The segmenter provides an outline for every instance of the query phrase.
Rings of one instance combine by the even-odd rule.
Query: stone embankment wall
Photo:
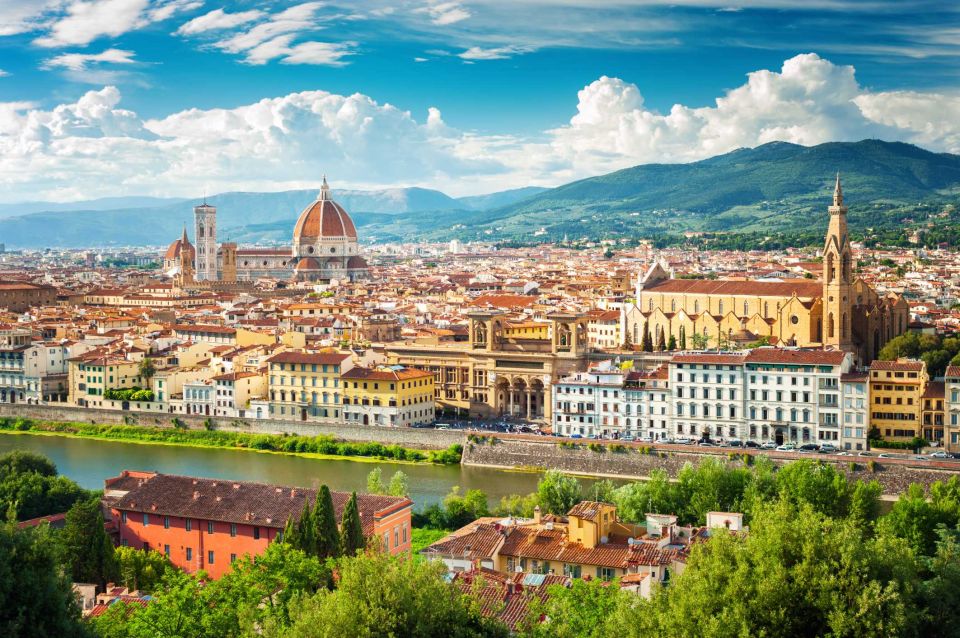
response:
[[[709,458],[719,458],[737,465],[744,465],[741,459],[730,460],[730,450],[714,448],[688,448],[682,451],[659,451],[655,449],[646,454],[639,446],[617,446],[623,451],[612,451],[610,445],[594,445],[599,451],[592,450],[584,443],[562,445],[556,439],[522,440],[512,437],[489,437],[466,443],[462,464],[493,467],[543,469],[559,469],[567,472],[584,475],[642,479],[648,477],[655,468],[665,470],[671,478],[675,478],[682,467],[689,462],[695,465]],[[770,455],[775,464],[789,463],[799,456],[831,464],[852,479],[879,481],[885,495],[895,495],[904,492],[911,483],[918,483],[927,487],[937,481],[942,481],[958,475],[960,463],[956,470],[908,467],[886,459],[855,457],[843,457],[842,461],[814,455],[786,455],[782,458]],[[869,470],[872,459],[873,471]]]
[[[444,449],[454,444],[466,442],[466,436],[463,432],[426,429],[381,427],[294,421],[242,419],[236,418],[112,410],[101,410],[68,406],[50,405],[0,404],[0,417],[25,418],[41,421],[59,421],[104,424],[122,424],[172,428],[174,417],[191,429],[205,429],[205,421],[210,420],[216,430],[261,434],[326,435],[344,441],[373,441],[418,449]]]

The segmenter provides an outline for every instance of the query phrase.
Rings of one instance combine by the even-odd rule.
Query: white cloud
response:
[[[309,41],[292,46],[279,61],[284,64],[294,64],[299,65],[304,64],[338,66],[342,66],[346,64],[341,58],[352,54],[351,48],[356,44],[351,42],[337,43],[330,43],[314,41]]]
[[[126,33],[169,18],[177,13],[193,9],[203,4],[200,0],[169,0],[151,5],[150,0],[70,0],[66,5],[66,12],[55,19],[48,26],[48,34],[34,40],[35,44],[45,47],[59,47],[77,45],[85,45],[103,36],[117,37]]]
[[[10,76],[9,72],[6,71],[2,69],[0,69],[0,77]]]
[[[131,64],[135,62],[133,51],[110,48],[98,54],[69,53],[56,56],[47,60],[42,64],[42,68],[50,69],[57,68],[63,68],[74,71],[80,71],[86,69],[89,65],[102,63],[121,64]]]
[[[960,152],[960,96],[936,93],[900,92],[873,93],[858,85],[852,67],[835,65],[810,53],[789,59],[776,71],[754,71],[745,83],[716,98],[714,105],[696,108],[677,104],[664,114],[647,107],[639,87],[612,77],[601,77],[578,92],[577,110],[567,124],[531,139],[466,132],[446,124],[439,110],[431,107],[423,119],[359,93],[347,96],[320,91],[299,92],[229,109],[191,109],[148,121],[120,107],[120,92],[112,87],[88,92],[77,101],[47,111],[27,103],[0,103],[0,192],[9,201],[50,197],[68,192],[77,197],[131,194],[178,194],[206,187],[216,189],[273,190],[311,186],[324,171],[342,187],[429,186],[459,195],[533,184],[556,184],[641,163],[690,161],[775,140],[807,144],[872,137],[918,143],[936,151]],[[298,45],[269,40],[261,44],[294,51]],[[306,50],[298,55],[323,56],[323,50]]]
[[[440,26],[448,25],[463,21],[471,17],[471,12],[464,7],[460,2],[454,1],[431,0],[428,5],[418,10],[419,13],[425,13],[430,16],[432,24]]]
[[[525,47],[509,46],[485,48],[473,46],[457,55],[464,60],[492,60],[505,59],[517,55],[529,52],[531,50]]]
[[[262,18],[264,14],[261,10],[252,10],[234,13],[227,13],[221,8],[195,18],[182,25],[175,33],[182,35],[190,35],[217,30],[230,29]]]

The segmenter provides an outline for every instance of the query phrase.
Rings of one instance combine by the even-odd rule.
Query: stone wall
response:
[[[686,463],[698,464],[707,457],[729,460],[729,450],[713,448],[691,448],[687,451],[669,451],[644,453],[637,447],[619,446],[626,451],[613,452],[607,445],[598,446],[602,452],[592,450],[585,444],[562,447],[557,439],[522,440],[516,437],[497,437],[492,445],[489,438],[479,442],[468,442],[464,449],[463,464],[470,465],[510,468],[558,469],[568,472],[583,475],[641,479],[648,477],[654,469],[664,469],[672,479]],[[927,469],[897,465],[884,459],[851,457],[844,461],[831,461],[817,455],[810,455],[806,458],[830,463],[853,479],[878,480],[886,496],[900,494],[912,483],[919,483],[927,487],[936,481],[945,480],[958,475],[957,471],[931,468]],[[771,457],[775,464],[789,463],[795,459]],[[868,464],[869,460],[874,460],[874,471],[870,471]],[[741,459],[729,462],[742,465]],[[857,469],[851,470],[851,461]]]
[[[332,424],[296,421],[262,420],[132,411],[102,410],[61,405],[0,404],[0,417],[25,418],[46,421],[61,421],[106,424],[123,424],[162,427],[172,427],[174,417],[191,429],[203,429],[208,418],[217,430],[261,434],[328,435],[344,441],[374,441],[418,449],[444,449],[456,443],[464,443],[466,438],[463,432],[427,429],[378,427],[347,424]]]

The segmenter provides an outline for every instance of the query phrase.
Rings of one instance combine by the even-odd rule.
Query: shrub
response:
[[[619,444],[612,444],[609,448],[611,452],[618,453],[627,453],[628,449],[625,445]]]
[[[876,462],[872,460],[871,460],[867,463],[868,469],[871,473],[875,473],[876,471]]]
[[[590,443],[587,448],[592,451],[597,453],[601,453],[605,452],[605,447],[598,443]]]
[[[857,470],[857,465],[856,463],[851,461],[848,465],[848,468],[850,472],[856,472]]]

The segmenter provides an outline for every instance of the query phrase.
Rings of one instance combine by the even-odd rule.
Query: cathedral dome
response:
[[[328,185],[324,178],[322,187],[317,199],[306,207],[299,216],[294,229],[294,244],[307,243],[324,239],[344,239],[357,240],[356,230],[351,218],[344,209],[330,198]]]
[[[319,262],[315,259],[311,257],[303,257],[296,263],[295,268],[296,271],[311,270],[319,270],[320,266]]]
[[[164,256],[164,260],[176,260],[180,258],[181,252],[185,246],[192,252],[193,248],[186,236],[186,231],[185,228],[182,236],[170,244]]]
[[[364,269],[368,267],[368,265],[365,259],[359,256],[354,255],[349,258],[347,262],[347,269]]]

